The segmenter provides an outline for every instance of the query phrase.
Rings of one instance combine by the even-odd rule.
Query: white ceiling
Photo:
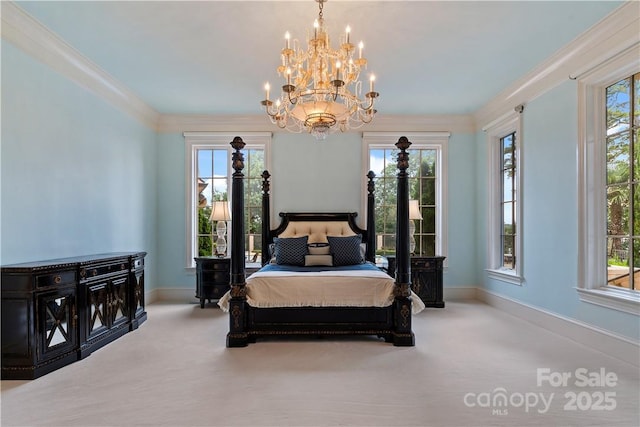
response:
[[[16,2],[19,6],[123,84],[158,112],[168,114],[259,114],[264,84],[268,79],[274,87],[282,84],[275,71],[287,29],[296,38],[304,40],[319,12],[316,1],[236,1],[128,1]],[[465,114],[474,112],[508,86],[615,9],[622,2],[602,1],[498,1],[353,1],[331,0],[324,5],[324,17],[333,40],[337,40],[348,23],[352,27],[351,40],[363,40],[370,71],[376,74],[376,90],[381,93],[378,105],[381,114]]]

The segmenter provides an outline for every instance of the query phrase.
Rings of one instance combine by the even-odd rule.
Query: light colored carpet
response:
[[[447,302],[446,309],[429,309],[414,317],[415,348],[396,347],[371,337],[308,339],[267,339],[237,350],[224,348],[229,317],[211,305],[204,309],[192,304],[155,304],[147,307],[149,320],[139,328],[84,359],[33,381],[2,381],[2,426],[419,426],[639,426],[639,369],[563,338],[478,302]],[[604,371],[618,376],[615,385],[579,387],[575,371],[582,368],[589,374]],[[553,378],[563,372],[572,374],[566,385],[551,386],[547,380],[538,386],[538,369],[547,369]],[[604,409],[599,410],[592,406],[599,401]],[[495,399],[506,395],[506,404]]]

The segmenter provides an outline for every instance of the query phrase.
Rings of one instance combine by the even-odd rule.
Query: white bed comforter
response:
[[[381,271],[346,271],[295,272],[265,272],[259,271],[248,277],[246,281],[247,301],[250,306],[259,308],[290,307],[383,307],[391,305],[393,298],[394,279]],[[425,306],[418,296],[413,293],[412,298],[412,312],[416,314],[423,310]],[[230,293],[228,292],[219,300],[218,304],[224,311],[228,311]]]

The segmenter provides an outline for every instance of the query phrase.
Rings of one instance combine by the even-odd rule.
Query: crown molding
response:
[[[592,69],[626,51],[635,49],[640,54],[640,2],[634,1],[628,1],[613,11],[600,21],[559,50],[528,73],[500,93],[477,111],[474,115],[476,124],[481,128],[496,118],[503,115],[519,105],[529,102],[567,80],[579,78]]]
[[[1,30],[2,38],[12,43],[30,55],[86,89],[137,119],[155,131],[159,117],[159,113],[150,107],[127,88],[38,21],[12,2],[2,2],[1,9]]]
[[[191,131],[202,132],[210,131],[217,132],[237,132],[239,129],[246,132],[275,132],[274,127],[270,122],[266,115],[224,115],[162,114],[159,119],[157,129],[158,133],[166,133],[187,132]]]
[[[276,133],[287,133],[289,132],[272,124],[266,115],[172,115],[162,114],[159,119],[157,130],[161,133],[172,133],[190,131],[212,131],[233,132],[239,129],[246,131],[266,131]],[[378,115],[371,123],[357,129],[353,129],[348,133],[367,131],[391,131],[408,132],[443,131],[455,133],[474,133],[476,129],[472,115],[441,115],[407,116]]]
[[[440,132],[463,133],[475,133],[477,129],[473,115],[392,115],[378,114],[374,120],[364,128],[360,128],[365,131],[382,132],[388,131],[393,132]]]

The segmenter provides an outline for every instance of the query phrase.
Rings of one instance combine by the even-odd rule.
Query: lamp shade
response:
[[[210,218],[210,221],[227,221],[231,219],[229,208],[228,201],[214,201],[212,206],[212,210]]]
[[[420,210],[418,200],[409,200],[409,219],[412,220],[422,220],[422,216]]]

